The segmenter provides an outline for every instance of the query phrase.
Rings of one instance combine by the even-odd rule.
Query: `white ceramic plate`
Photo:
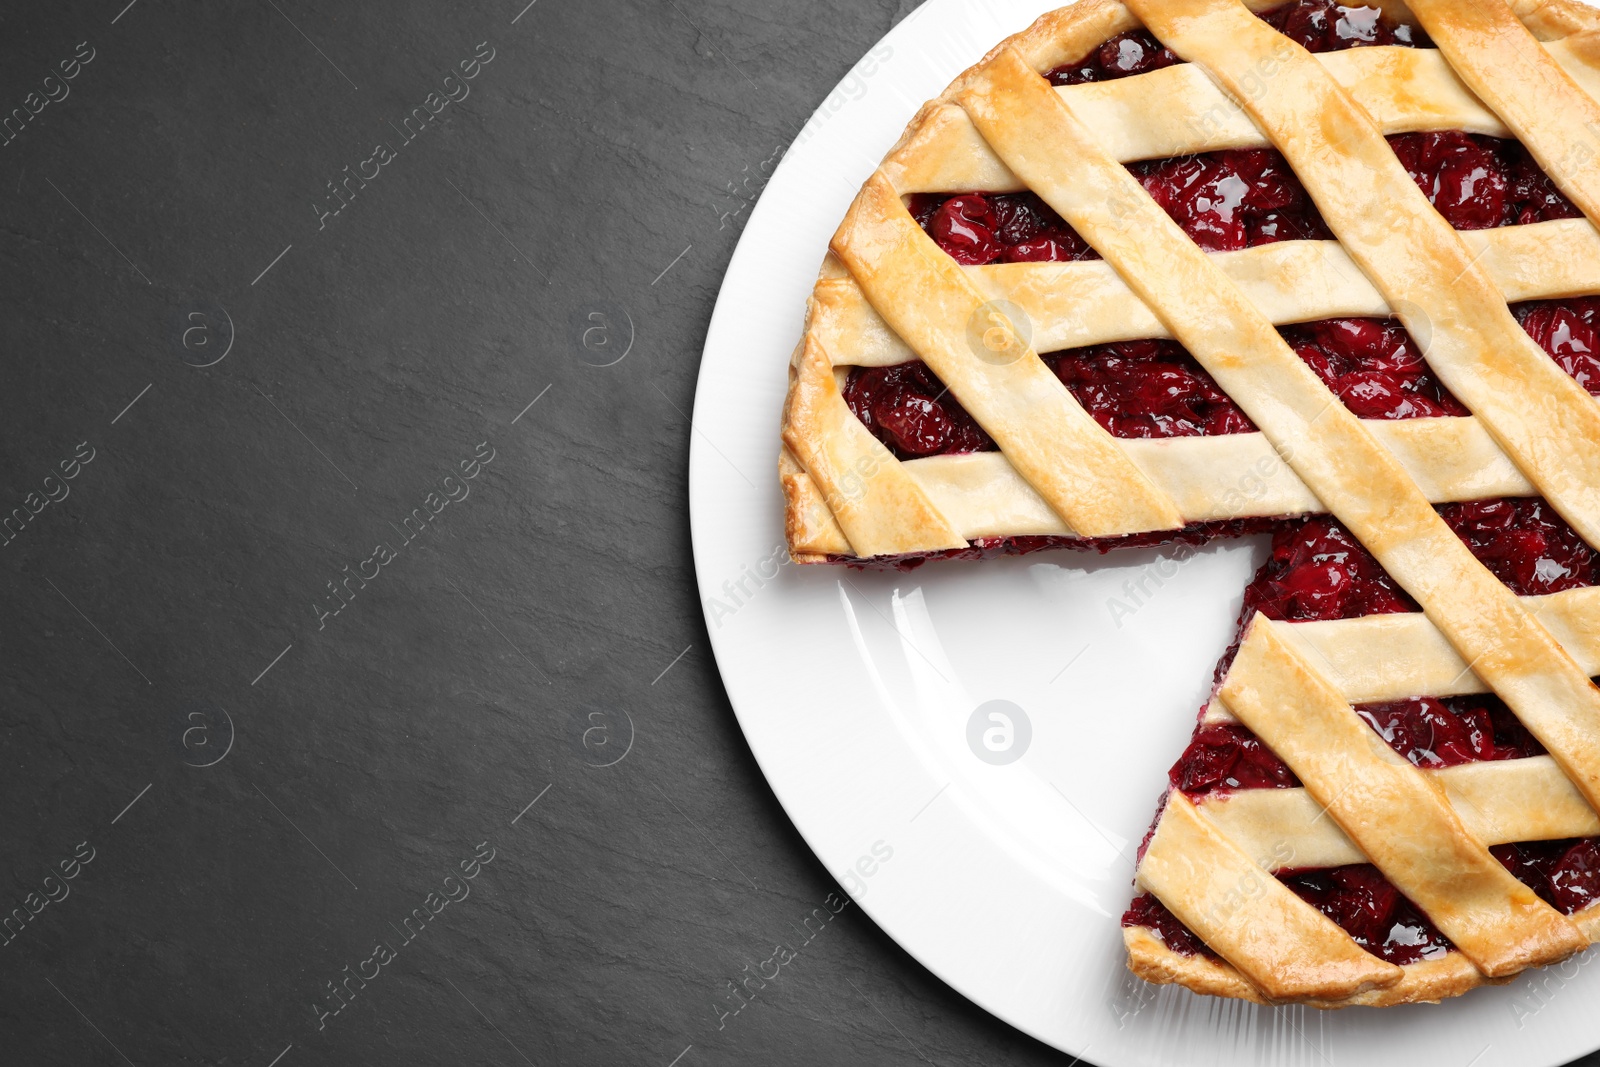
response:
[[[787,564],[775,470],[787,365],[825,245],[857,189],[918,108],[995,43],[1053,5],[1025,0],[931,0],[881,41],[831,95],[772,175],[731,262],[708,334],[696,399],[689,485],[697,575],[715,653],[734,708],[763,771],[807,843],[873,919],[918,960],[973,1001],[1042,1041],[1108,1067],[1178,1063],[1187,1065],[1541,1067],[1563,1063],[1600,1045],[1592,1017],[1600,973],[1576,961],[1443,1004],[1327,1013],[1305,1008],[1270,1009],[1146,985],[1126,974],[1118,920],[1130,897],[1131,857],[1150,820],[1168,768],[1184,746],[1263,546],[1260,538],[1209,548],[1177,567],[1160,551],[1132,551],[1103,559],[1065,551],[991,562],[931,564],[905,575]],[[1032,736],[1014,763],[985,762],[982,730],[968,743],[974,710],[994,699],[1016,706],[1012,753],[1022,750],[1025,717]]]

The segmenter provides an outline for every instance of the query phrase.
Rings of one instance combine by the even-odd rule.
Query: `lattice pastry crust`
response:
[[[1490,844],[1600,834],[1600,689],[1600,590],[1521,601],[1472,556],[1431,505],[1503,496],[1542,495],[1591,546],[1600,546],[1600,405],[1527,337],[1506,303],[1600,291],[1600,14],[1570,0],[1384,0],[1385,16],[1426,29],[1437,49],[1365,48],[1313,56],[1252,15],[1282,0],[1081,0],[1003,42],[922,110],[861,191],[831,243],[792,364],[780,462],[790,552],[800,561],[917,555],[967,547],[973,538],[1049,535],[1094,538],[1177,530],[1196,522],[1323,512],[1338,518],[1425,612],[1307,625],[1254,620],[1207,716],[1239,719],[1290,766],[1304,788],[1238,792],[1222,799],[1169,797],[1136,878],[1227,962],[1178,954],[1141,927],[1127,928],[1130,967],[1145,978],[1224,996],[1331,1007],[1436,1000],[1571,955],[1600,935],[1600,911],[1559,914],[1488,855]],[[1256,433],[1150,440],[1114,439],[1087,414],[1036,353],[1102,342],[1167,337],[1179,340],[1259,429]],[[1202,252],[1146,193],[1124,163],[1263,145],[1283,153],[1338,241],[1292,241],[1220,254]],[[1458,233],[1435,211],[1388,147],[1385,134],[1459,129],[1519,140],[1586,218]],[[1426,343],[1427,364],[1471,415],[1376,423],[1355,418],[1287,345],[1275,326],[1341,316],[1393,316]],[[1449,691],[1497,693],[1550,755],[1425,772],[1394,753],[1356,718],[1351,703]],[[960,267],[924,234],[902,199],[914,193],[1034,191],[1103,257],[1101,261]],[[1288,841],[1298,867],[1371,861],[1455,943],[1447,957],[1398,967],[1372,955],[1268,873],[1285,864],[1269,844]],[[999,451],[900,461],[852,414],[841,392],[849,368],[891,365],[920,358],[999,446]],[[1186,62],[1121,80],[1052,88],[1041,73],[1080,58],[1117,34],[1143,27]],[[1000,300],[1021,308],[1034,326],[1031,346],[993,309]],[[1002,357],[972,341],[973,328],[1003,327]]]

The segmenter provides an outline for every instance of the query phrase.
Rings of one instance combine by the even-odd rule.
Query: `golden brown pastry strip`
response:
[[[955,534],[906,470],[851,412],[839,391],[828,357],[814,339],[807,338],[795,355],[796,386],[789,395],[783,433],[785,444],[808,472],[820,498],[849,542],[848,551],[861,557],[965,547],[966,541]],[[835,529],[818,518],[814,529],[827,533]],[[800,525],[792,513],[788,522],[793,533]]]
[[[1600,835],[1600,820],[1548,755],[1520,759],[1477,762],[1421,772],[1441,788],[1470,836],[1486,845],[1573,838]],[[1322,805],[1304,788],[1260,788],[1202,796],[1195,801],[1199,812],[1264,869],[1323,868],[1368,862],[1368,858],[1325,812]]]
[[[1107,82],[1058,87],[1057,91],[1112,155],[1122,163],[1233,149],[1266,147],[1271,143],[1246,112],[1196,66],[1180,65]],[[1504,121],[1471,93],[1437,50],[1399,47],[1365,47],[1313,56],[1372,117],[1385,135],[1427,130],[1456,130],[1502,137],[1510,133]],[[909,143],[891,157],[888,168],[901,192],[1018,192],[1023,184],[987,146],[959,108],[939,104]],[[1539,46],[1548,63],[1558,66],[1579,82],[1579,91],[1591,100],[1600,80],[1586,42],[1560,42]]]
[[[962,268],[987,299],[1015,303],[1029,319],[1035,351],[1047,352],[1115,341],[1167,337],[1166,327],[1103,260],[1078,262],[997,264]],[[1211,255],[1220,269],[1269,320],[1278,325],[1341,317],[1387,317],[1393,313],[1383,297],[1336,242],[1288,241]],[[1600,231],[1583,218],[1460,233],[1460,238],[1508,302],[1600,293]],[[813,295],[812,333],[840,365],[883,366],[915,359],[915,354],[878,315],[849,275],[819,280]]]
[[[1118,440],[1119,444],[1138,467],[1175,502],[1186,521],[1195,522],[1320,512],[1322,505],[1261,433],[1182,438]],[[1070,536],[1072,531],[999,452],[983,452],[912,459],[899,463],[959,538],[1051,535]],[[1535,490],[1472,417],[1368,422],[1369,431],[1394,454],[1428,499],[1435,503],[1533,494]],[[849,554],[849,543],[832,526],[821,491],[794,493],[792,520],[809,539],[793,542],[799,550],[831,554]],[[790,476],[798,489],[806,476],[803,471]]]
[[[1239,998],[1270,1004],[1228,963],[1197,955],[1183,956],[1166,947],[1149,929],[1127,926],[1123,931],[1131,971],[1144,980],[1156,983],[1178,983],[1203,994]],[[1457,996],[1488,981],[1462,953],[1451,951],[1438,957],[1404,965],[1399,982],[1340,997],[1312,995],[1296,999],[1296,1003],[1318,1008],[1381,1007],[1420,1002],[1436,1002],[1443,998]]]
[[[1402,970],[1363,951],[1343,930],[1305,902],[1220,833],[1180,792],[1170,796],[1139,868],[1139,883],[1270,999],[1287,999],[1310,995],[1347,996],[1400,981]]]
[[[1484,974],[1493,977],[1564,959],[1589,943],[1577,927],[1514,877],[1467,830],[1440,786],[1395,752],[1357,716],[1329,682],[1280,637],[1274,624],[1257,614],[1219,694],[1236,716],[1295,771],[1307,790],[1378,869],[1431,920]]]
[[[997,444],[1015,469],[1072,529],[1085,536],[1172,529],[1184,523],[1179,510],[1131,461],[1113,438],[1090,417],[1037,355],[995,313],[957,265],[916,225],[885,176],[869,178],[833,240],[833,251],[850,270],[873,305],[900,337],[904,338]]]

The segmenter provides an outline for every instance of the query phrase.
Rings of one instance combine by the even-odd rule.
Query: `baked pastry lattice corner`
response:
[[[1139,856],[1134,899],[1123,921],[1130,968],[1143,979],[1246,1000],[1334,1007],[1432,1001],[1570,957],[1600,935],[1600,547],[1600,14],[1571,0],[1375,0],[1367,8],[1317,0],[1080,0],[1004,41],[921,111],[861,190],[830,245],[791,367],[780,460],[789,550],[798,561],[888,567],[1063,547],[1108,549],[1270,532],[1273,553],[1246,591],[1239,631]]]

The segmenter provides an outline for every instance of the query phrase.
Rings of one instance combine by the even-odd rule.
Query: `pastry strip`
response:
[[[1600,820],[1548,755],[1521,759],[1478,762],[1421,772],[1443,790],[1469,836],[1486,845],[1571,838],[1600,835]],[[1262,788],[1203,796],[1194,801],[1201,814],[1264,869],[1322,868],[1369,862],[1365,853],[1325,814],[1322,806],[1305,788]]]
[[[1400,613],[1339,620],[1280,623],[1280,634],[1329,678],[1345,701],[1354,704],[1392,702],[1420,696],[1444,697],[1488,693],[1489,689],[1423,613]],[[1524,608],[1533,613],[1586,675],[1600,675],[1600,586],[1523,598]],[[1214,697],[1202,714],[1203,724],[1235,721],[1224,705]]]
[[[905,339],[997,444],[1015,469],[1071,528],[1086,536],[1177,528],[1184,520],[1174,503],[1151,483],[972,284],[958,266],[919,227],[882,174],[869,178],[833,240],[833,251],[850,270],[870,302],[901,337]]]
[[[1393,702],[1422,695],[1440,697],[1487,693],[1489,689],[1423,613],[1396,613],[1339,620],[1279,623],[1279,634],[1328,678],[1345,701],[1354,704]],[[1587,587],[1523,599],[1524,608],[1535,615],[1586,675],[1600,675],[1600,587]],[[1214,698],[1203,712],[1203,724],[1234,721],[1222,702]]]
[[[1331,681],[1348,703],[1375,703],[1407,699],[1419,695],[1443,697],[1488,692],[1487,687],[1424,613],[1406,613],[1368,616],[1352,619],[1278,624],[1278,633]],[[1587,587],[1541,596],[1521,598],[1523,606],[1539,620],[1586,675],[1600,675],[1600,587]]]
[[[1242,972],[1254,986],[1271,999],[1287,999],[1311,994],[1345,996],[1400,980],[1401,969],[1365,952],[1343,930],[1305,902],[1220,833],[1180,792],[1171,795],[1139,868],[1138,883],[1162,901],[1188,928]]]
[[[1042,353],[1109,342],[1170,336],[1165,326],[1104,261],[998,264],[962,268],[975,287],[988,299],[1016,304],[1028,318],[1035,350]],[[1288,241],[1209,255],[1267,319],[1279,325],[1341,317],[1389,317],[1393,312],[1383,297],[1336,242]],[[1583,218],[1458,233],[1462,241],[1508,302],[1600,293],[1600,231]],[[873,309],[854,280],[847,276],[820,279],[814,290],[810,330],[840,365],[881,366],[904,362],[917,357]]]
[[[1431,920],[1486,975],[1494,977],[1561,960],[1589,943],[1577,927],[1514,877],[1467,830],[1440,786],[1395,752],[1355,715],[1335,689],[1279,635],[1274,624],[1257,614],[1219,694],[1233,712],[1298,775],[1307,791],[1380,871]]]
[[[1262,435],[1258,433],[1183,438],[1118,440],[1119,445],[1142,471],[1176,503],[1187,522],[1199,522],[1320,512],[1323,506]],[[928,457],[900,462],[906,474],[921,489],[957,536],[964,538],[1049,535],[1071,536],[1071,530],[998,451]],[[1474,418],[1449,418],[1367,422],[1368,430],[1393,453],[1429,500],[1435,503],[1530,495],[1536,492]],[[792,492],[792,522],[805,539],[792,541],[797,550],[825,554],[847,554],[852,550],[841,532],[834,532],[821,491]],[[803,486],[809,477],[802,471],[789,478],[796,487]]]
[[[1221,150],[1270,147],[1269,141],[1249,115],[1197,66],[1185,64],[1107,82],[1057,87],[1056,91],[1120,163]],[[1313,58],[1370,114],[1385,135],[1431,130],[1457,130],[1501,137],[1509,135],[1505,122],[1469,91],[1437,50],[1385,46],[1315,54]],[[1020,192],[1023,184],[990,149],[959,107],[939,104],[886,167],[901,192]],[[1542,45],[1549,59],[1582,83],[1582,93],[1594,93],[1599,76],[1590,65],[1586,50],[1575,41]],[[1271,75],[1260,69],[1255,76],[1262,85]]]
[[[956,534],[905,469],[850,411],[839,391],[827,354],[808,336],[795,355],[795,385],[787,400],[783,436],[786,445],[809,473],[823,507],[831,512],[835,525],[829,526],[816,515],[814,529],[827,533],[840,530],[849,542],[848,550],[859,557],[965,547],[966,541]],[[792,533],[811,525],[792,513],[787,521]],[[793,504],[795,489],[789,489],[789,500]]]

